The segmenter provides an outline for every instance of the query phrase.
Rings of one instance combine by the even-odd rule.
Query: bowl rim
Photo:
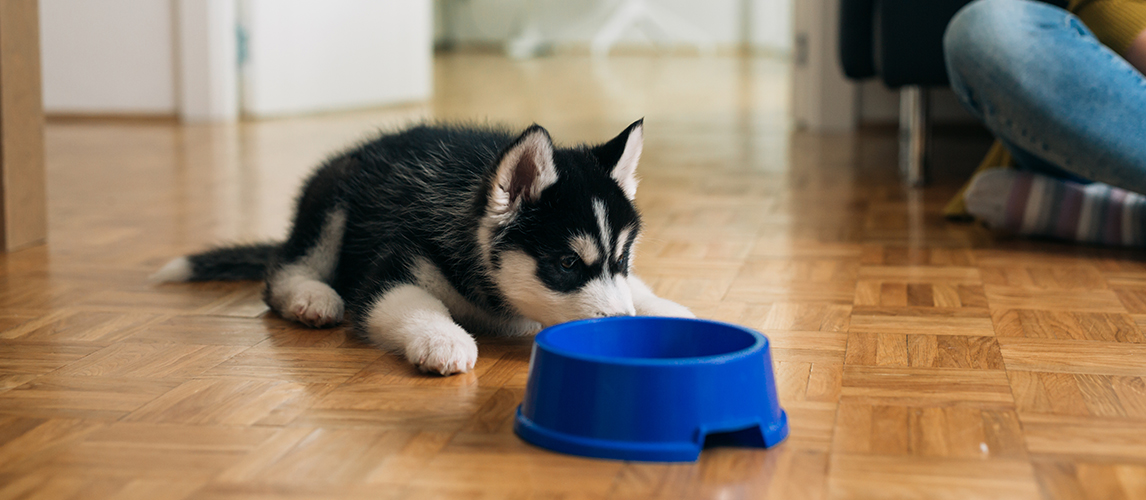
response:
[[[593,318],[573,321],[550,326],[545,328],[537,334],[534,340],[534,347],[566,358],[602,364],[624,366],[652,366],[675,367],[695,365],[722,364],[740,358],[746,357],[769,349],[769,338],[750,328],[720,321],[696,318],[687,318],[652,316],[621,316],[619,317]],[[754,342],[747,347],[726,353],[705,356],[670,358],[643,358],[595,355],[586,354],[556,347],[547,341],[549,336],[554,332],[596,323],[612,322],[651,320],[708,324],[741,331],[754,337]]]

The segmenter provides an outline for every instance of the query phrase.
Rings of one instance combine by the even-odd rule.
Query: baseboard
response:
[[[667,47],[640,43],[621,43],[611,47],[610,56],[698,56],[699,52],[693,45],[681,44]],[[505,42],[492,41],[440,42],[435,43],[435,53],[472,53],[505,54],[506,50]],[[763,57],[787,59],[791,54],[790,50],[776,48],[747,46],[740,44],[717,44],[715,51],[716,56],[742,56]],[[558,42],[547,44],[541,52],[543,55],[587,56],[591,54],[590,44],[586,42]]]
[[[69,112],[51,112],[45,114],[45,121],[49,123],[75,123],[98,122],[141,123],[157,124],[164,123],[179,123],[177,114],[120,113],[108,112],[91,113]]]

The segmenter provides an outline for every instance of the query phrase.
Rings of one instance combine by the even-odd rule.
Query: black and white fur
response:
[[[422,370],[446,375],[471,370],[477,360],[477,345],[470,332],[510,335],[531,334],[546,326],[577,319],[631,314],[693,316],[686,308],[654,295],[631,271],[631,256],[642,225],[633,201],[637,186],[636,169],[644,141],[640,120],[602,145],[557,148],[544,128],[533,125],[517,136],[501,129],[469,126],[425,125],[382,136],[331,159],[309,177],[298,200],[292,231],[284,243],[231,246],[173,260],[153,277],[160,281],[266,279],[265,302],[282,317],[320,328],[341,322],[346,311],[356,332],[380,346],[401,353]]]

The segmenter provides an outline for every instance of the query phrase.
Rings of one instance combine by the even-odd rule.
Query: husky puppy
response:
[[[421,370],[446,375],[472,370],[477,358],[477,344],[469,332],[508,335],[535,334],[541,327],[577,319],[624,315],[692,316],[688,309],[657,296],[631,272],[631,256],[642,225],[633,201],[637,186],[635,172],[642,149],[642,121],[637,121],[612,140],[596,146],[556,147],[545,129],[535,124],[517,135],[498,128],[452,125],[425,125],[382,136],[330,159],[309,177],[298,199],[291,232],[286,242],[223,247],[173,260],[153,276],[158,281],[265,279],[264,301],[281,316],[316,328],[340,323],[346,311],[356,333],[382,347],[401,353]]]

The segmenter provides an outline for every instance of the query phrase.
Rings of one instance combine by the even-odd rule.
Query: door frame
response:
[[[47,214],[44,154],[44,122],[42,100],[38,0],[0,0],[0,251],[10,251],[45,242],[47,235]]]

